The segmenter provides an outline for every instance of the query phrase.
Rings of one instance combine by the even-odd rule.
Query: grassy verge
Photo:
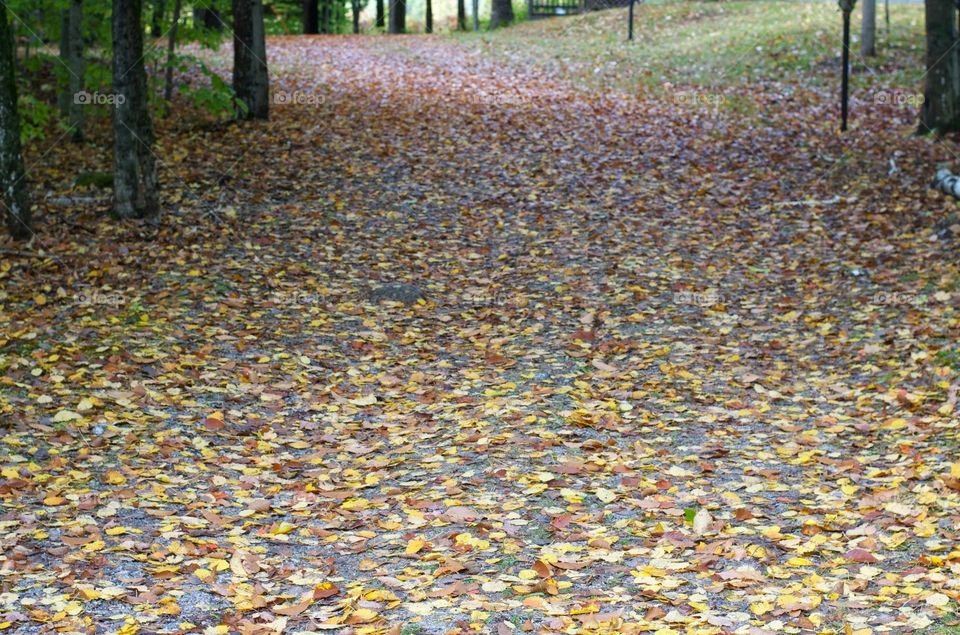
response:
[[[570,79],[587,88],[616,88],[629,92],[663,88],[664,84],[712,89],[774,81],[806,81],[817,87],[832,87],[838,83],[841,23],[841,15],[833,2],[752,1],[706,2],[673,1],[637,4],[634,42],[626,42],[627,9],[612,9],[579,16],[532,21],[492,33],[455,35],[464,46],[483,48],[510,59],[536,65],[553,76]],[[880,19],[878,57],[865,61],[854,54],[854,87],[874,84],[878,78],[909,91],[919,90],[922,78],[923,8],[918,5],[892,5],[889,39]],[[861,19],[858,11],[853,16],[855,28]]]

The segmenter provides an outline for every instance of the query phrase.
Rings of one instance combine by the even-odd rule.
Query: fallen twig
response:
[[[807,206],[830,205],[836,204],[842,202],[852,202],[856,199],[853,197],[845,198],[838,195],[828,199],[819,200],[813,199],[781,202],[773,204],[774,207],[799,206]]]
[[[15,257],[34,258],[41,257],[38,253],[30,251],[19,250],[9,249],[4,249],[0,248],[0,255]]]

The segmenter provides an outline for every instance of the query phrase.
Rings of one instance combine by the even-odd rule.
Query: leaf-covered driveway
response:
[[[943,150],[903,138],[880,109],[843,143],[834,136],[830,95],[758,85],[750,87],[755,117],[721,111],[711,99],[587,94],[522,64],[502,65],[443,39],[297,38],[270,42],[275,104],[271,123],[213,130],[174,128],[158,150],[169,209],[165,227],[145,241],[141,229],[88,218],[98,235],[65,235],[42,261],[2,261],[2,483],[0,627],[14,632],[397,633],[655,633],[908,632],[951,621],[960,589],[960,472],[956,414],[960,281],[949,229],[927,226],[944,202],[923,192],[928,158]],[[890,152],[898,147],[898,172],[888,174]]]

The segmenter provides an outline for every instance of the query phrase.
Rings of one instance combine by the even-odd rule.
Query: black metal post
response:
[[[634,10],[635,0],[629,0],[628,21],[628,40],[631,41],[634,39]]]
[[[843,22],[842,79],[841,113],[842,117],[841,131],[847,131],[848,111],[849,83],[849,57],[850,35],[850,11],[843,10]]]

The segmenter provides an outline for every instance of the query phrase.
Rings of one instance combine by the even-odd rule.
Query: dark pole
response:
[[[848,113],[849,81],[849,58],[850,36],[850,16],[855,4],[855,0],[839,0],[838,3],[843,13],[843,38],[842,61],[841,112],[842,120],[841,127],[841,131],[847,131]]]
[[[847,131],[848,111],[849,83],[849,53],[850,31],[850,13],[845,11],[843,15],[844,20],[843,29],[843,41],[842,62],[843,66],[842,73],[842,93],[841,100],[842,120],[841,131]]]
[[[629,22],[628,27],[628,40],[632,41],[634,38],[634,8],[635,0],[630,0],[629,4],[628,19]]]

